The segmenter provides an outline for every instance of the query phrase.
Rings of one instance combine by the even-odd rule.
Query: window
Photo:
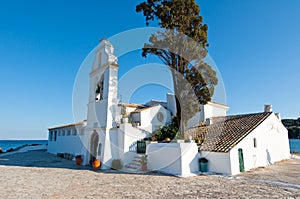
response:
[[[65,130],[67,131],[67,136],[70,136],[71,134],[71,133],[70,129]]]
[[[98,156],[101,156],[102,146],[101,142],[100,144],[99,142],[98,151]]]
[[[72,135],[74,136],[78,135],[77,134],[76,128],[73,128],[72,131]]]
[[[255,137],[253,140],[254,148],[257,148],[257,141]]]
[[[52,141],[53,133],[52,131],[49,131],[49,141]]]
[[[61,128],[62,136],[65,136],[65,131],[66,130],[62,129]]]
[[[95,93],[95,98],[96,102],[97,102],[103,99],[103,94],[104,80],[104,76],[102,75],[98,84],[97,85]]]
[[[57,131],[55,131],[54,134],[54,141],[58,140],[57,139]]]
[[[164,116],[162,112],[158,112],[157,117],[157,118],[159,122],[163,122],[164,118]]]

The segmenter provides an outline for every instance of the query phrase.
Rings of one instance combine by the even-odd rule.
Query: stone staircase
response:
[[[143,173],[146,171],[141,171],[141,161],[144,154],[136,154],[134,158],[129,164],[125,165],[122,169],[124,172],[133,173]]]

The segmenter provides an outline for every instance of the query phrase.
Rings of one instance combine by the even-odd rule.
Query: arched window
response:
[[[55,131],[54,134],[54,141],[58,140],[57,139],[57,131]]]
[[[95,98],[96,102],[97,102],[103,99],[103,92],[104,88],[103,90],[104,84],[104,76],[102,75],[98,84],[97,85],[96,91],[95,93],[96,97]]]
[[[102,149],[102,145],[103,144],[99,143],[98,150],[98,156],[101,156]]]

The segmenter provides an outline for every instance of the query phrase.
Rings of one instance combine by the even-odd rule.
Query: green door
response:
[[[239,160],[239,164],[240,172],[244,172],[245,171],[244,168],[244,160],[243,155],[243,151],[240,147],[240,149],[238,149]]]
[[[139,141],[137,141],[137,153],[145,154],[146,152],[146,142],[143,140]]]

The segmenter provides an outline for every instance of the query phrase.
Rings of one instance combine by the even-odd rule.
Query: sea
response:
[[[291,139],[289,140],[290,146],[290,151],[292,152],[296,152],[300,153],[300,139]]]
[[[4,152],[10,149],[14,149],[18,147],[20,147],[26,145],[38,144],[42,144],[44,145],[48,143],[48,141],[46,140],[0,140],[0,147]]]

